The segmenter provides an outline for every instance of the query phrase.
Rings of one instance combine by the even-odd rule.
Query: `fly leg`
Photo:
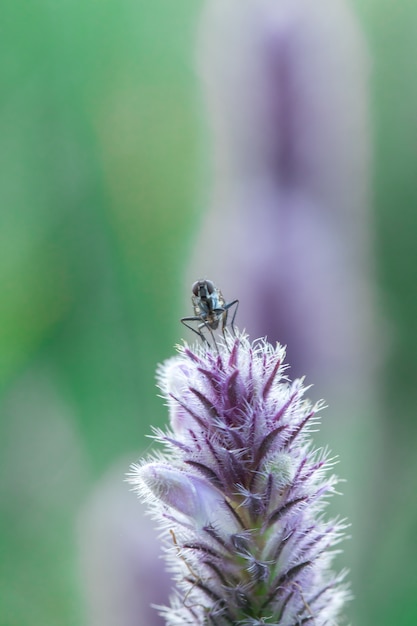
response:
[[[236,299],[231,302],[224,305],[223,309],[224,311],[222,323],[222,330],[223,336],[227,323],[229,309],[235,306],[230,326],[233,334],[236,338],[236,333],[234,324],[240,300]]]
[[[210,343],[207,338],[202,331],[203,328],[207,328],[213,340],[213,344],[216,348],[217,353],[219,353],[218,346],[214,335],[213,330],[209,323],[201,316],[192,316],[188,317],[184,317],[179,320],[189,329],[199,336],[203,343],[210,347]],[[186,322],[200,322],[197,328],[195,328]]]
[[[181,323],[186,327],[199,336],[203,343],[210,345],[207,339],[201,331],[201,328],[205,327],[206,325],[204,322],[199,324],[197,328],[194,327],[186,322],[202,322],[202,318],[198,316],[191,316],[189,317],[185,317],[180,319]]]

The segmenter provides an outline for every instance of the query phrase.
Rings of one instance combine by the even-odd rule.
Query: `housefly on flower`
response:
[[[216,288],[213,282],[209,280],[201,279],[192,284],[192,301],[194,312],[194,316],[184,317],[179,320],[188,328],[198,335],[204,343],[209,343],[202,331],[206,328],[211,334],[214,344],[217,346],[213,331],[217,330],[220,327],[223,336],[227,325],[229,310],[235,306],[230,326],[234,335],[234,323],[239,303],[237,299],[230,302],[226,302],[220,290]],[[197,326],[192,326],[193,322]]]

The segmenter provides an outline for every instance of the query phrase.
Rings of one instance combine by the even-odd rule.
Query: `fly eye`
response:
[[[207,289],[207,290],[209,294],[212,294],[214,291],[215,290],[214,285],[212,281],[207,280],[205,281]]]
[[[199,296],[199,293],[201,281],[195,281],[192,286],[192,290],[193,294],[197,297]]]

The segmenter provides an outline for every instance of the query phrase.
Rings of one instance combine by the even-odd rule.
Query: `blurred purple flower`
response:
[[[145,508],[123,483],[122,478],[126,470],[126,460],[114,467],[109,473],[97,486],[79,516],[79,542],[82,571],[87,604],[87,616],[86,623],[91,626],[163,626],[166,622],[151,605],[168,601],[172,582],[161,559],[161,548],[153,523],[145,513]]]
[[[210,347],[180,348],[180,355],[170,360],[159,370],[160,387],[170,406],[172,432],[157,432],[156,438],[165,445],[166,453],[132,467],[130,480],[144,500],[148,502],[161,526],[169,563],[176,576],[177,589],[171,603],[162,613],[170,625],[286,625],[311,623],[320,626],[334,623],[349,594],[340,574],[334,574],[330,568],[335,546],[343,536],[344,524],[336,520],[326,521],[322,513],[328,496],[333,493],[338,479],[327,472],[333,463],[327,451],[313,449],[309,433],[321,405],[312,405],[306,398],[302,380],[289,381],[285,375],[284,350],[279,344],[275,347],[262,340],[252,345],[243,333],[218,343],[218,352]]]
[[[209,277],[219,284],[227,298],[240,297],[239,318],[252,336],[264,336],[288,345],[289,356],[295,375],[307,374],[343,396],[365,392],[374,361],[373,323],[369,277],[368,241],[369,169],[368,86],[369,64],[364,42],[349,4],[344,0],[244,0],[207,0],[201,24],[199,62],[213,139],[214,188],[208,213],[204,217],[189,272],[189,283],[197,277]]]

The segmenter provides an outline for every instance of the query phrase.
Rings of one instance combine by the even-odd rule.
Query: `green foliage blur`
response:
[[[20,2],[4,1],[0,10],[1,125],[0,158],[0,498],[0,626],[78,626],[84,622],[74,527],[77,514],[97,478],[124,454],[134,460],[146,445],[145,434],[165,419],[165,410],[155,393],[154,374],[156,363],[172,354],[172,346],[180,339],[184,268],[199,212],[201,173],[207,159],[202,145],[203,111],[194,64],[194,45],[201,2],[188,0],[43,0]],[[417,622],[416,478],[417,336],[416,242],[417,222],[417,81],[415,76],[417,5],[411,1],[355,0],[373,58],[372,105],[375,145],[375,249],[387,365],[380,375],[382,442],[380,465],[375,521],[373,560],[364,566],[363,579],[355,582],[357,626],[414,626]]]
[[[417,81],[415,69],[417,50],[417,4],[411,0],[395,3],[385,0],[353,0],[368,41],[372,66],[372,120],[374,136],[374,210],[376,266],[380,297],[378,314],[382,317],[381,350],[385,358],[378,387],[381,434],[380,460],[370,458],[369,462],[377,467],[377,479],[375,487],[376,517],[368,522],[373,530],[373,543],[368,550],[372,558],[364,559],[362,579],[355,586],[357,593],[357,609],[363,625],[410,626],[417,624],[417,497],[417,458],[415,453],[417,440],[417,290],[416,286],[417,252],[416,238],[417,228]]]
[[[179,322],[183,292],[182,276],[196,205],[198,110],[193,50],[199,3],[184,0],[178,3],[165,0],[81,0],[6,2],[1,7],[0,64],[1,68],[0,217],[0,379],[1,401],[0,452],[1,466],[0,625],[62,626],[83,624],[77,566],[74,526],[77,512],[96,478],[124,453],[134,461],[146,445],[151,423],[161,425],[165,411],[155,392],[155,364],[172,354],[172,346],[180,339]]]

